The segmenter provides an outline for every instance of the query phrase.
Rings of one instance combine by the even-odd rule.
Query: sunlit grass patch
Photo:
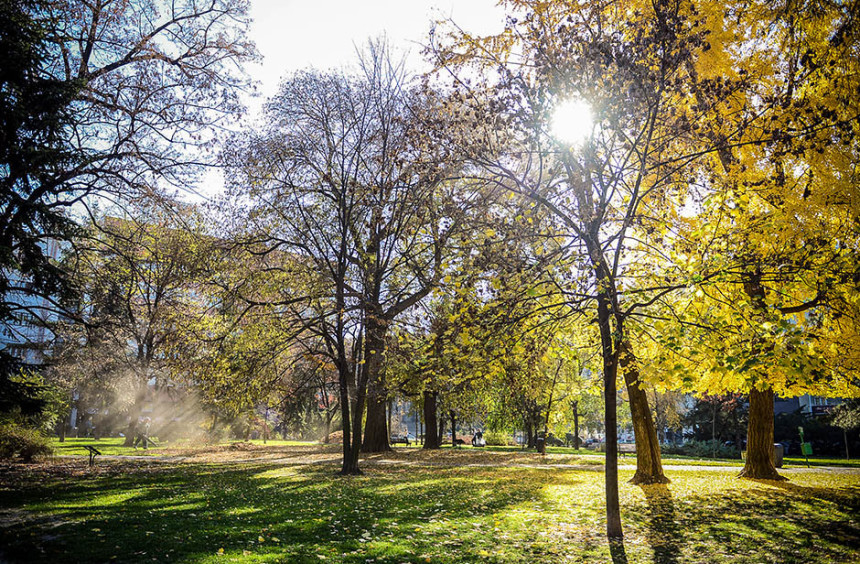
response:
[[[184,448],[190,446],[189,443],[177,443],[171,444],[166,442],[148,446],[148,448],[123,446],[125,439],[121,437],[109,437],[100,439],[88,438],[66,438],[62,443],[57,439],[51,439],[50,444],[56,455],[68,455],[89,456],[85,446],[91,446],[95,448],[103,455],[159,456],[165,454],[167,450],[181,446]]]

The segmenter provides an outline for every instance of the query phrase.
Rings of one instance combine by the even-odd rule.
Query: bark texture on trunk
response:
[[[437,409],[437,393],[432,391],[423,391],[423,405],[424,425],[425,429],[423,449],[439,449],[441,445],[441,438],[438,434]]]
[[[390,451],[391,449],[389,442],[386,412],[386,399],[377,397],[373,398],[369,397],[367,404],[367,414],[365,424],[364,440],[362,446],[362,452],[371,453]]]
[[[619,361],[624,374],[624,378],[629,398],[635,438],[637,459],[637,469],[630,483],[639,485],[648,484],[665,484],[670,482],[663,472],[660,447],[655,427],[645,391],[640,385],[639,371],[631,351],[629,343],[623,342]]]
[[[774,395],[773,390],[769,388],[763,391],[753,388],[750,393],[749,400],[750,401],[747,440],[747,451],[745,465],[739,476],[747,478],[782,481],[787,479],[778,473],[774,464]]]
[[[365,363],[363,367],[367,375],[367,411],[363,443],[361,448],[362,452],[371,453],[391,451],[387,417],[387,407],[388,401],[383,370],[383,363],[386,331],[384,323],[369,314],[367,320],[367,324],[365,340]]]
[[[620,513],[620,505],[618,485],[617,402],[617,386],[616,382],[618,366],[614,335],[611,322],[611,300],[604,290],[598,293],[598,321],[600,330],[603,367],[605,442],[606,451],[605,474],[606,522],[607,537],[611,540],[624,538]],[[598,286],[607,282],[604,270],[597,268]]]

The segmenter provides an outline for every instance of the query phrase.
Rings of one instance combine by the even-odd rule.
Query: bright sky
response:
[[[344,68],[356,63],[356,46],[385,34],[391,46],[401,55],[408,55],[407,62],[417,73],[425,69],[420,53],[433,21],[451,18],[460,28],[482,36],[498,32],[503,28],[504,11],[496,5],[497,0],[251,0],[251,15],[253,19],[250,35],[263,57],[262,63],[247,69],[253,79],[259,81],[259,97],[248,101],[252,119],[256,119],[266,98],[275,94],[280,80],[290,73],[310,67],[321,69]],[[201,179],[196,191],[205,199],[221,191],[224,181],[220,171],[213,170]]]
[[[273,95],[281,78],[288,73],[312,66],[320,69],[339,68],[353,64],[356,57],[356,45],[361,46],[369,39],[385,34],[394,48],[401,52],[409,52],[408,63],[418,70],[421,66],[421,45],[425,43],[432,22],[450,17],[462,28],[474,33],[489,34],[500,30],[504,19],[503,11],[496,6],[496,0],[252,0],[251,16],[255,19],[250,33],[264,58],[262,65],[249,69],[253,77],[261,82],[259,91],[264,97]]]

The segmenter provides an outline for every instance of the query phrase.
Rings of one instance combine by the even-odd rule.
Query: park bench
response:
[[[84,445],[84,448],[88,451],[89,461],[89,466],[94,466],[94,461],[96,455],[102,455],[100,451],[94,447],[89,445]]]

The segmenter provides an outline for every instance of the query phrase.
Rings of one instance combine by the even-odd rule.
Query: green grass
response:
[[[809,467],[835,467],[860,468],[860,460],[856,459],[849,460],[841,458],[810,457],[808,461]],[[795,455],[790,457],[785,457],[784,462],[787,467],[807,467],[807,459]]]
[[[603,475],[598,465],[594,470],[523,467],[494,467],[364,464],[365,476],[344,478],[335,475],[336,466],[263,463],[190,464],[106,461],[89,470],[81,459],[58,465],[0,467],[0,562],[118,562],[255,563],[268,562],[421,563],[704,562],[855,562],[860,560],[860,472],[795,472],[788,483],[737,480],[732,472],[703,469],[672,473],[670,486],[635,487],[625,483],[632,472],[622,471],[621,501],[625,531],[625,543],[610,546],[603,537]],[[430,460],[437,462],[455,454],[450,451]]]
[[[124,438],[118,437],[110,437],[97,440],[92,438],[67,438],[62,442],[57,439],[52,439],[50,443],[56,455],[78,455],[87,456],[88,451],[84,447],[88,445],[95,448],[104,455],[115,455],[154,456],[163,455],[168,445],[159,443],[158,447],[154,446],[144,449],[141,447],[136,448],[123,446]]]
[[[113,456],[158,456],[175,455],[181,452],[210,448],[215,445],[185,441],[159,441],[157,446],[151,444],[147,449],[122,446],[125,438],[117,437],[110,437],[96,440],[92,438],[67,438],[62,442],[55,438],[51,439],[50,444],[56,455],[73,455],[88,456],[88,451],[83,447],[87,445],[92,446],[104,455]],[[269,440],[265,443],[261,440],[246,441],[254,445],[276,447],[304,446],[317,444],[313,442],[301,441]],[[221,444],[227,445],[237,442],[247,442],[245,441],[229,441]]]
[[[57,438],[50,441],[57,455],[69,455],[88,456],[84,445],[94,446],[104,455],[145,456],[169,456],[218,446],[184,441],[172,442],[162,442],[147,449],[122,446],[124,439],[111,437],[98,440],[90,438],[67,438],[61,443]],[[550,455],[546,462],[564,464],[604,464],[605,454],[585,449],[577,449],[566,447],[548,447],[546,452]],[[711,466],[743,466],[743,461],[737,459],[703,458],[663,454],[664,465]],[[817,457],[809,459],[809,465],[816,467],[828,466],[860,468],[860,460],[851,460]],[[312,441],[278,440],[252,440],[247,442],[257,446],[263,446],[275,448],[302,446],[306,447],[318,444]],[[491,446],[478,448],[467,446],[457,446],[454,450],[517,453],[526,453],[535,451],[525,451],[520,447]],[[785,457],[785,468],[806,467],[805,458]],[[635,464],[635,453],[621,453],[618,460],[622,464]],[[421,445],[393,445],[395,449],[418,449]],[[443,445],[442,449],[452,449],[451,445]],[[229,441],[221,444],[227,445],[240,441]]]

